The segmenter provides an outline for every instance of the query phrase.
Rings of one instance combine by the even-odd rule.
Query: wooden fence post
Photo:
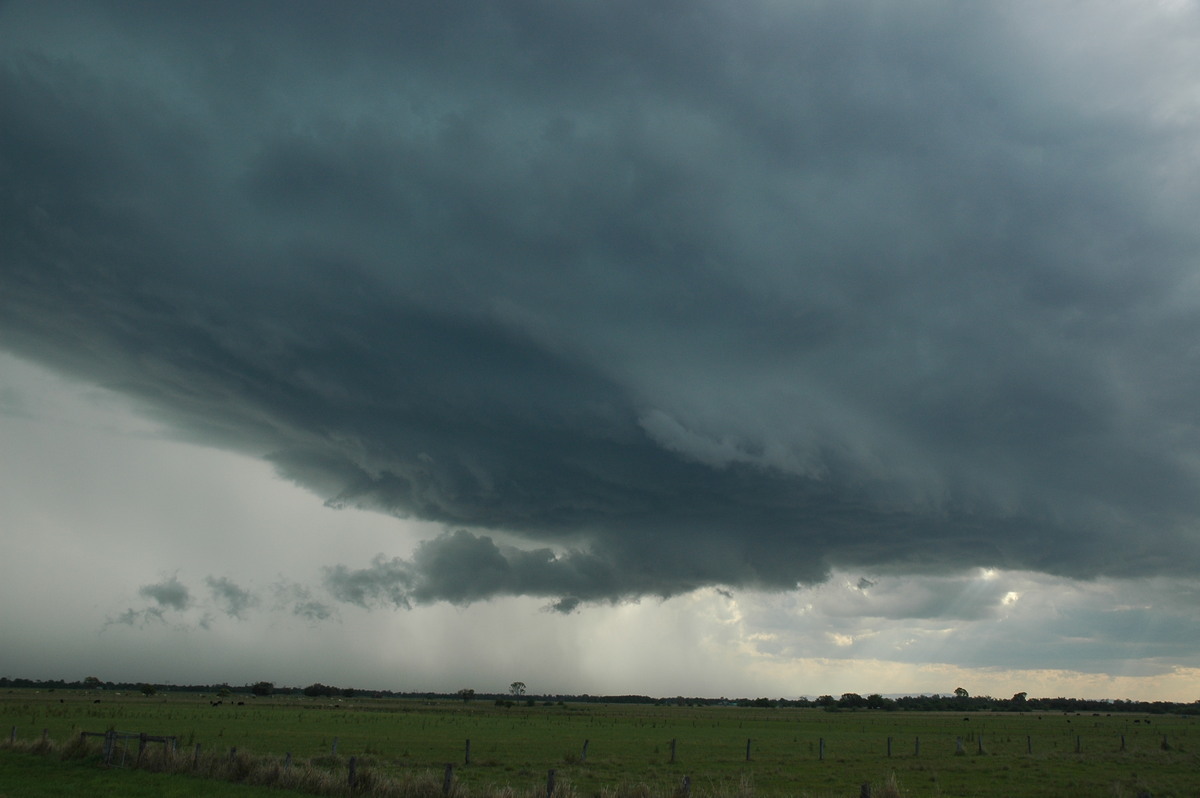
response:
[[[198,768],[199,762],[199,758],[201,750],[201,743],[196,743],[194,748],[193,761],[193,769]]]
[[[959,735],[956,739],[956,749],[955,754],[960,755],[964,754],[963,742],[963,738]]]
[[[1027,754],[1032,754],[1032,743],[1031,736],[1027,735]]]
[[[553,768],[548,771],[546,798],[552,798],[555,788],[555,780],[556,772]]]
[[[1123,733],[1120,737],[1120,751],[1126,751],[1126,739]]]
[[[690,798],[690,791],[691,781],[690,776],[684,776],[681,787],[681,798]]]
[[[336,756],[338,747],[339,738],[334,736],[332,744],[332,756]]]
[[[892,753],[892,737],[888,736],[887,739],[887,757],[891,759]]]
[[[44,728],[43,730],[42,737],[42,743],[46,743],[48,739],[48,728]]]
[[[983,743],[982,734],[978,734],[977,739],[978,747],[977,752],[981,755],[985,753]]]
[[[824,738],[819,738],[819,761],[823,761],[824,757],[825,749],[825,742]]]
[[[452,787],[453,771],[453,764],[447,763],[445,767],[443,783],[442,789],[443,795],[449,795]]]
[[[918,735],[915,739],[914,757],[919,757],[920,753],[920,739]]]
[[[232,762],[236,759],[237,750],[236,746],[230,749],[229,757],[229,761]]]
[[[1075,750],[1077,754],[1081,752],[1081,736],[1077,735],[1076,740],[1076,746]]]
[[[676,763],[676,745],[677,741],[676,738],[672,738],[670,745],[671,752],[670,755],[670,763]]]
[[[109,729],[111,730],[106,731],[104,739],[104,760],[105,764],[111,764],[115,745],[116,731]]]
[[[871,790],[870,783],[862,783],[860,790],[860,798],[871,798]]]
[[[351,756],[348,763],[348,785],[351,790],[354,789],[356,781],[356,756]]]
[[[589,744],[590,740],[585,739],[582,749],[580,759],[581,763],[586,762]]]
[[[746,742],[746,748],[745,761],[751,761],[751,740],[749,737]]]
[[[464,765],[470,765],[471,761],[471,742],[468,737],[465,742]]]
[[[292,764],[292,754],[290,751],[286,753],[284,763],[284,770],[289,770]]]

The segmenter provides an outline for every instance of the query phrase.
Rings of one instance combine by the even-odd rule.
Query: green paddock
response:
[[[63,742],[83,732],[124,731],[177,737],[181,751],[238,752],[318,761],[331,768],[341,767],[353,756],[360,766],[389,776],[419,771],[440,774],[451,764],[455,782],[472,795],[507,788],[524,791],[545,783],[552,769],[558,787],[587,798],[636,789],[645,794],[673,796],[688,777],[693,795],[857,796],[863,783],[882,784],[893,774],[906,796],[960,796],[1200,796],[1200,742],[1194,717],[1097,713],[918,712],[862,710],[831,712],[809,708],[707,707],[541,702],[504,707],[482,699],[469,702],[360,697],[340,699],[236,694],[227,698],[179,691],[152,695],[90,691],[0,691],[0,731],[26,741],[42,735]]]

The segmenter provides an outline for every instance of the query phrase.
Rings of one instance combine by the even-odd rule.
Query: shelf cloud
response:
[[[0,16],[0,343],[21,356],[127,395],[181,437],[258,456],[333,506],[366,508],[444,525],[410,555],[328,564],[324,585],[338,601],[367,607],[479,602],[495,596],[541,596],[556,610],[718,587],[777,590],[822,583],[835,568],[919,575],[999,568],[1083,579],[1191,576],[1200,566],[1200,379],[1197,202],[1196,11],[1190,4],[1084,3],[1076,11],[1027,3],[550,3],[360,4],[355,12],[311,2],[179,6],[8,2]],[[260,600],[222,575],[206,583],[216,608],[236,619]],[[193,597],[177,580],[141,588],[151,613],[185,609]],[[309,619],[329,618],[332,607],[293,585],[276,596]]]

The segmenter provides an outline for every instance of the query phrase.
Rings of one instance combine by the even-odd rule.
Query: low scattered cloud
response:
[[[270,587],[273,597],[273,609],[305,620],[310,623],[317,623],[336,618],[335,608],[328,603],[315,598],[311,589],[301,584],[282,579]]]
[[[259,605],[259,600],[257,596],[237,585],[227,577],[217,577],[209,576],[205,580],[217,605],[230,617],[242,619],[247,611]]]
[[[150,625],[165,624],[170,620],[174,624],[185,623],[182,619],[185,612],[194,607],[191,591],[179,580],[177,574],[156,583],[146,584],[139,588],[137,595],[153,603],[139,608],[130,607],[115,617],[109,617],[104,624],[104,628],[121,625],[142,629]]]
[[[104,624],[104,628],[117,624],[139,628],[143,628],[150,623],[165,623],[164,611],[160,608],[152,607],[138,610],[133,608],[128,609],[116,616],[108,618]]]
[[[154,601],[158,610],[168,610],[182,611],[188,609],[192,603],[190,591],[181,583],[176,576],[172,577],[161,582],[142,586],[138,591],[139,595]]]
[[[240,586],[229,577],[208,575],[203,581],[208,590],[208,600],[196,600],[192,591],[176,574],[158,583],[146,585],[139,589],[139,595],[152,601],[149,606],[132,607],[105,620],[105,629],[115,624],[139,628],[170,622],[173,628],[212,631],[218,628],[221,616],[243,622],[263,613],[273,616],[295,617],[312,624],[338,619],[334,600],[367,606],[367,597],[376,598],[378,588],[366,588],[358,595],[351,592],[329,594],[321,587],[312,587],[282,577],[268,588],[269,600],[265,602],[259,593]]]

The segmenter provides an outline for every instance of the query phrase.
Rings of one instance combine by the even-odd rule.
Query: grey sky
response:
[[[786,596],[866,573],[875,584],[841,596],[829,617],[987,622],[1014,591],[976,576],[985,572],[1059,585],[1188,586],[1200,565],[1200,475],[1196,170],[1200,18],[1194,3],[457,3],[447,7],[313,3],[203,4],[6,2],[0,18],[0,346],[23,359],[123,397],[156,435],[257,458],[331,507],[361,508],[409,520],[394,547],[313,561],[305,574],[184,571],[165,554],[105,616],[130,629],[177,615],[205,628],[273,611],[323,624],[341,613],[523,600],[575,617],[716,588]],[[1064,654],[1052,623],[1041,658],[1052,668],[1099,658],[1184,657],[1171,640],[1190,616],[1177,608],[1091,617],[1081,605],[1070,622],[1113,631]],[[15,421],[30,411],[25,371],[0,393],[0,408]],[[961,584],[987,587],[952,612],[943,601]],[[891,610],[872,609],[871,594],[904,589]]]

